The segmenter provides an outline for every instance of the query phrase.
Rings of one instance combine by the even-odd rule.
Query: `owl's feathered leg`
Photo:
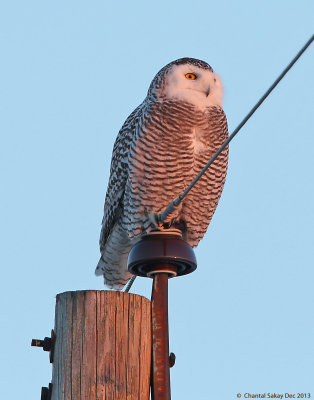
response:
[[[169,229],[173,224],[175,222],[179,212],[182,206],[178,205],[179,206],[173,206],[173,211],[169,214],[167,216],[164,220],[161,220],[161,215],[163,214],[151,213],[147,213],[147,216],[152,223],[152,224],[156,226],[156,228],[162,230]]]
[[[162,229],[162,227],[160,225],[158,218],[158,214],[154,213],[149,213],[145,211],[145,214],[148,219],[151,223],[153,225],[154,229]]]
[[[183,240],[186,240],[186,236],[187,228],[186,222],[180,218],[179,220],[178,212],[181,208],[181,205],[177,205],[174,209],[173,213],[169,214],[164,222],[160,220],[160,214],[152,213],[148,213],[146,214],[149,219],[155,230],[165,231],[173,229],[181,231]]]

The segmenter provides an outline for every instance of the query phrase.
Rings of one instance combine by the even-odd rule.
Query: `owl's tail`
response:
[[[95,276],[104,276],[104,284],[111,290],[116,290],[121,291],[129,281],[132,276],[127,270],[119,268],[121,266],[117,265],[109,264],[105,259],[102,254],[95,270]],[[132,282],[133,283],[134,279]]]
[[[100,276],[103,275],[105,267],[105,263],[102,257],[103,256],[101,256],[97,265],[97,266],[95,270],[95,274],[96,276]]]

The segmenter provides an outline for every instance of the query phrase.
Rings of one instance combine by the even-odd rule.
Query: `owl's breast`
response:
[[[129,166],[129,176],[124,199],[125,207],[128,211],[126,218],[131,219],[137,218],[141,219],[144,214],[152,212],[159,213],[175,198],[185,190],[192,180],[203,167],[207,161],[218,149],[227,137],[227,128],[226,119],[222,110],[214,107],[205,111],[200,110],[187,103],[170,101],[165,101],[161,103],[154,103],[146,112],[138,129],[137,136],[130,149]],[[213,187],[223,179],[217,179],[215,169],[222,169],[215,161],[211,173],[205,173],[202,181],[182,204],[183,209],[189,206],[189,201],[195,201],[193,193],[197,193],[197,202],[201,196],[205,196],[203,202],[207,201],[209,185]],[[192,212],[189,208],[188,213]]]
[[[204,111],[197,108],[191,104],[185,102],[171,101],[155,102],[147,108],[138,130],[137,136],[132,145],[129,161],[130,165],[130,181],[136,191],[142,190],[153,181],[162,183],[175,180],[179,180],[180,176],[193,175],[198,172],[201,164],[215,152],[227,137],[227,128],[225,115],[220,108],[213,107]]]
[[[190,136],[191,146],[190,144],[191,150],[191,154],[195,155],[193,156],[195,157],[203,155],[203,153],[207,151],[206,150],[208,146],[208,138],[207,131],[208,130],[197,127],[192,127],[194,128],[191,128]]]
[[[144,116],[133,147],[134,161],[134,166],[138,173],[143,177],[143,165],[149,166],[153,166],[154,160],[165,161],[167,165],[175,160],[179,164],[193,158],[198,155],[203,155],[220,145],[227,137],[227,133],[226,120],[223,111],[219,108],[213,107],[204,111],[197,108],[191,104],[185,102],[169,101],[165,101],[160,103],[154,103],[147,111]]]
[[[177,153],[179,163],[181,160],[195,162],[197,159],[211,156],[222,144],[227,138],[228,134],[226,118],[223,110],[219,107],[211,107],[204,110],[198,108],[192,104],[185,102],[166,101],[160,104],[157,103],[153,112],[156,116],[156,121],[159,125],[159,141],[167,144],[167,149],[171,149]]]

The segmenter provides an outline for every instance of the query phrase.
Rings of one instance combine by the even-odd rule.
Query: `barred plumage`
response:
[[[100,239],[101,258],[96,269],[96,275],[104,275],[106,285],[115,289],[121,289],[130,277],[126,267],[127,256],[131,247],[142,234],[156,227],[149,216],[162,212],[169,203],[181,193],[227,138],[228,132],[226,117],[222,109],[222,89],[219,77],[208,64],[200,60],[185,58],[174,61],[163,68],[152,81],[146,99],[127,119],[119,133],[114,146]],[[172,226],[181,229],[184,239],[191,245],[195,247],[204,235],[215,211],[224,185],[227,170],[228,148],[226,148],[176,210],[172,217]]]

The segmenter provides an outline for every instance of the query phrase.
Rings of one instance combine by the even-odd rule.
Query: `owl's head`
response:
[[[153,80],[148,91],[148,95],[157,99],[157,101],[170,100],[177,100],[189,102],[198,107],[203,109],[207,107],[214,106],[222,107],[223,93],[223,88],[219,76],[215,73],[210,65],[203,61],[191,58],[181,58],[168,64],[160,70]]]

